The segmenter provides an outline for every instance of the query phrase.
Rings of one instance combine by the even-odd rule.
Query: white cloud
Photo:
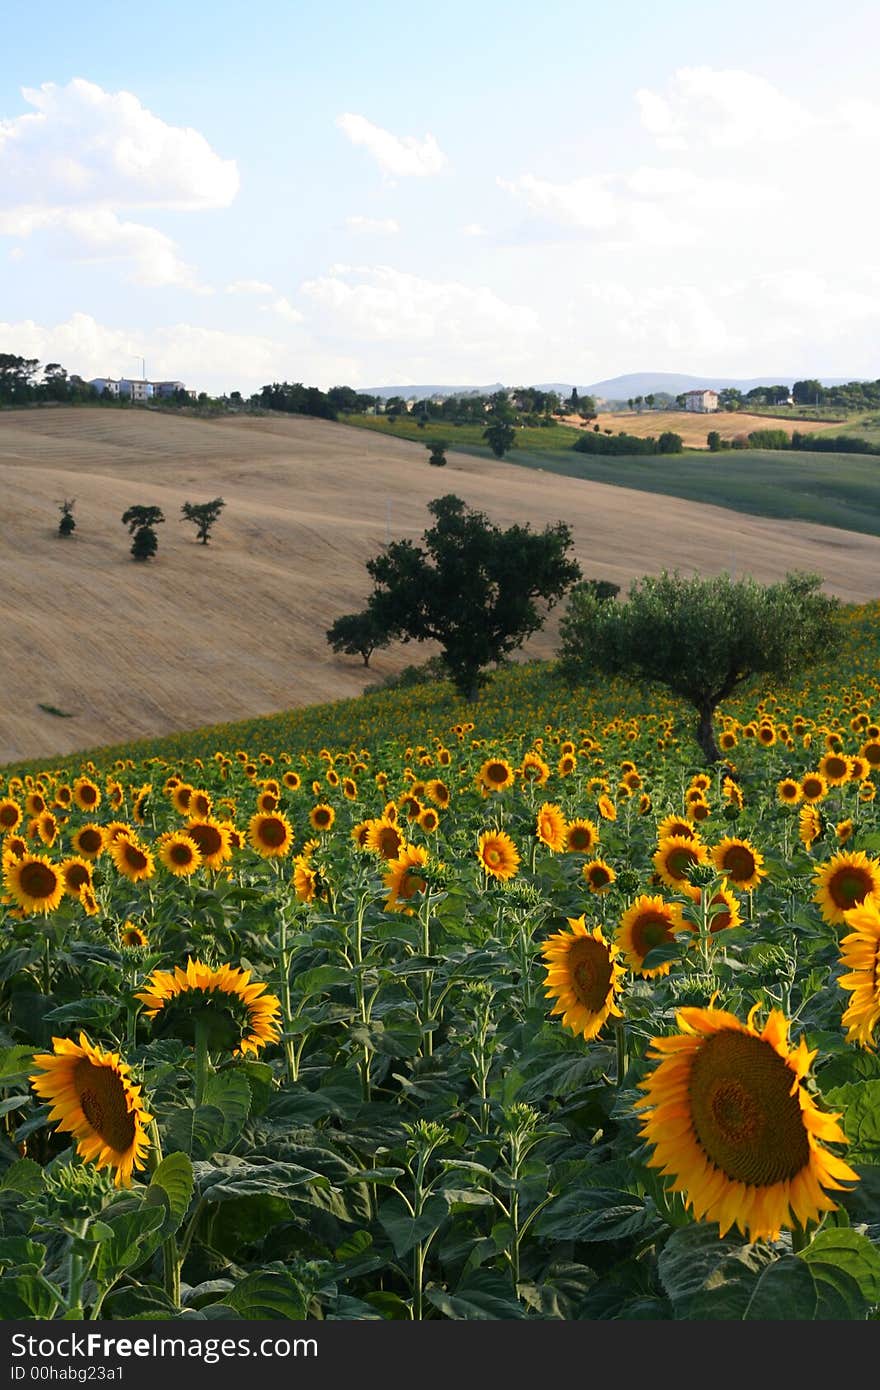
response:
[[[360,215],[353,215],[346,218],[346,224],[352,231],[376,234],[397,234],[400,230],[399,224],[394,218],[378,219]]]
[[[225,292],[229,294],[260,295],[273,294],[274,290],[272,284],[254,279],[242,279],[230,283],[225,286]]]
[[[128,91],[109,93],[96,84],[77,78],[62,87],[50,82],[21,92],[34,111],[0,123],[0,195],[3,207],[147,207],[189,210],[229,206],[238,192],[239,177],[235,161],[220,158],[197,130],[165,124]]]
[[[500,178],[496,180],[499,186],[525,201],[531,211],[547,216],[563,225],[591,231],[603,230],[614,226],[618,218],[618,207],[614,196],[607,187],[605,180],[597,177],[584,177],[565,183],[557,183],[527,173],[510,182]]]
[[[444,170],[450,161],[441,150],[434,136],[428,133],[420,140],[412,136],[399,137],[367,120],[363,115],[344,113],[336,119],[336,124],[354,145],[365,148],[385,174],[397,177],[436,175]]]
[[[275,299],[272,304],[263,308],[270,309],[282,318],[291,323],[300,323],[304,321],[304,316],[287,298],[282,296]]]
[[[328,275],[304,282],[300,290],[313,303],[327,329],[367,343],[390,341],[454,346],[456,354],[482,356],[489,345],[493,354],[502,355],[540,331],[538,314],[527,306],[506,302],[487,287],[447,281],[433,281],[385,266],[332,266]]]
[[[486,230],[480,223],[467,223],[462,229],[464,235],[471,237],[482,237],[488,234]]]
[[[664,93],[642,88],[636,94],[643,124],[661,148],[678,151],[697,144],[727,150],[751,146],[758,157],[768,144],[792,140],[810,129],[817,121],[803,106],[784,95],[768,80],[754,73],[736,69],[717,69],[701,66],[676,70]]]
[[[238,191],[239,179],[235,161],[219,158],[199,131],[165,124],[128,92],[108,93],[94,83],[76,78],[64,87],[51,83],[22,91],[34,111],[0,123],[0,234],[22,237],[37,235],[51,253],[76,260],[109,261],[126,265],[133,282],[149,287],[168,286],[202,290],[196,272],[182,260],[170,236],[140,222],[120,219],[117,212],[124,208],[198,210],[228,206]]]

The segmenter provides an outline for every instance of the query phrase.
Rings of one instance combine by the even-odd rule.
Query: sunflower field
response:
[[[479,702],[465,707],[441,683],[375,693],[343,704],[0,772],[2,871],[0,985],[0,1319],[875,1319],[880,1311],[880,775],[880,606],[844,610],[847,650],[796,689],[753,689],[717,714],[724,764],[703,768],[684,710],[662,694],[611,682],[569,691],[549,664],[502,670]]]

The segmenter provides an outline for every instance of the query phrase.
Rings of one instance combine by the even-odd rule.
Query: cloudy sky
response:
[[[763,374],[880,377],[879,94],[880,10],[874,0],[744,0],[735,7],[695,0],[542,3],[448,0],[439,8],[383,0],[319,7],[310,1],[153,0],[139,10],[99,0],[84,8],[46,0],[38,10],[18,4],[4,16],[0,82],[0,349],[60,362],[83,375],[141,375],[181,378],[202,390],[252,390],[275,378],[318,384],[589,382],[623,372],[651,370],[748,377]]]

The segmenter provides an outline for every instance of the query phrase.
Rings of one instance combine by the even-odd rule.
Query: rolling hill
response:
[[[0,763],[211,724],[359,693],[365,685],[430,654],[424,647],[398,645],[375,655],[369,672],[356,659],[334,656],[324,638],[335,617],[362,607],[370,587],[363,563],[389,538],[419,538],[429,520],[427,501],[452,491],[502,525],[569,521],[584,572],[626,585],[633,577],[665,568],[713,573],[731,566],[770,581],[797,567],[827,574],[829,590],[850,601],[876,597],[880,539],[802,522],[783,522],[521,467],[502,461],[452,453],[443,472],[428,466],[424,446],[315,419],[287,416],[202,419],[151,411],[62,408],[0,413],[0,621],[4,637],[4,697],[0,713]],[[121,515],[131,504],[157,504],[165,510],[157,558],[146,564],[133,563]],[[218,497],[227,501],[210,546],[203,547],[180,517],[181,503]],[[526,649],[526,656],[549,657],[555,650],[558,610]],[[77,529],[68,541],[57,537],[58,502],[75,497]]]

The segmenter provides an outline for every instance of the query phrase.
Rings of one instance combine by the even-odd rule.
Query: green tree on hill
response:
[[[551,608],[580,576],[579,564],[568,555],[574,541],[567,525],[562,520],[535,534],[528,525],[515,525],[503,531],[482,513],[469,508],[452,493],[427,504],[435,524],[424,532],[422,546],[407,540],[393,542],[366,565],[375,587],[366,609],[386,639],[438,642],[444,667],[461,695],[472,701],[486,680],[486,667],[501,663],[544,623],[538,600]]]
[[[128,508],[122,517],[123,524],[127,525],[133,538],[131,552],[134,559],[138,561],[145,561],[151,559],[157,551],[157,537],[154,527],[166,520],[160,507],[136,505]]]
[[[365,667],[369,667],[370,657],[375,650],[387,646],[390,638],[380,625],[374,612],[368,608],[359,613],[344,615],[336,620],[326,634],[327,641],[334,652],[361,656]]]
[[[194,504],[188,501],[181,506],[181,520],[187,520],[193,522],[197,529],[197,538],[203,545],[207,544],[212,528],[225,504],[224,499],[218,497],[210,501],[199,504]]]
[[[482,434],[496,457],[501,458],[512,446],[516,437],[515,427],[502,414],[492,420]]]
[[[61,517],[58,528],[58,533],[63,537],[70,536],[76,527],[76,522],[73,516],[73,510],[75,503],[75,499],[65,499],[58,505],[61,512]]]
[[[620,674],[660,684],[691,705],[697,714],[695,737],[709,764],[720,759],[713,723],[715,708],[745,682],[761,675],[786,681],[818,655],[826,656],[840,643],[840,629],[836,619],[838,601],[820,592],[821,576],[794,572],[776,584],[765,586],[752,579],[734,580],[727,574],[707,579],[664,573],[657,577],[645,577],[633,583],[625,603],[600,602],[583,586],[576,586],[561,624],[560,664],[563,674],[575,684],[601,674]]]

